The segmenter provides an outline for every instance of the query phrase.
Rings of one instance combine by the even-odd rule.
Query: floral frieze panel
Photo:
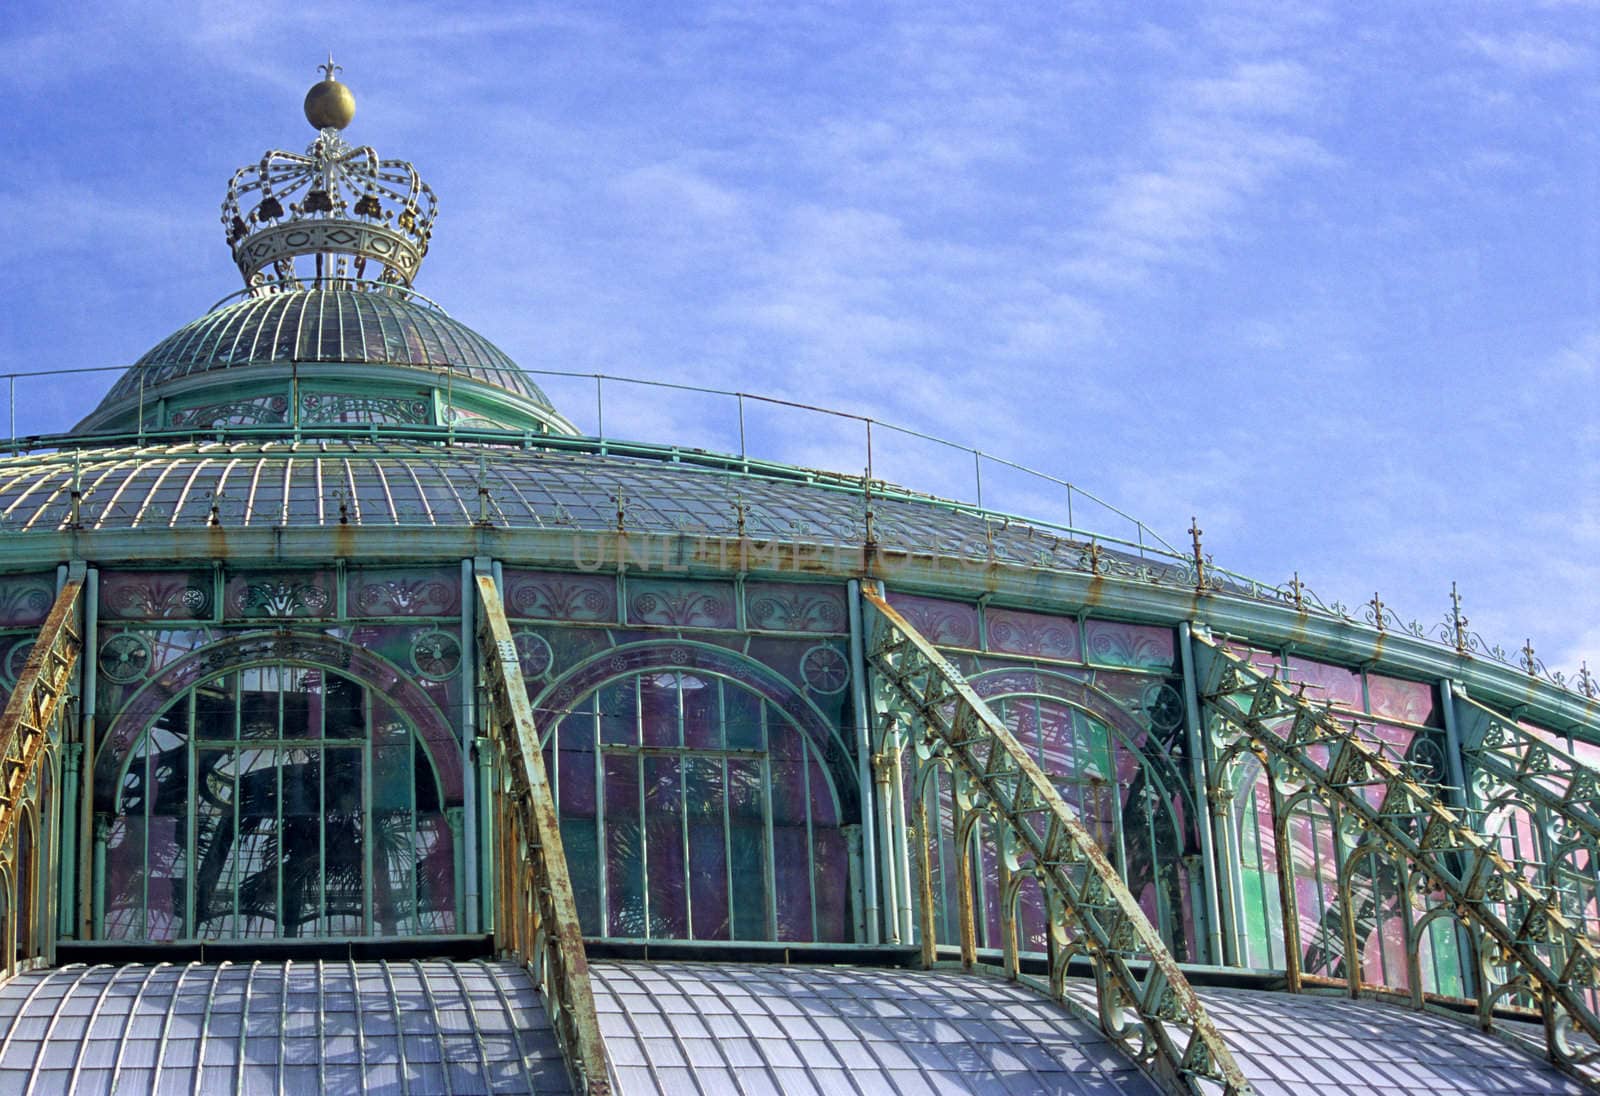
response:
[[[413,568],[359,570],[351,571],[347,580],[349,594],[348,611],[354,617],[383,617],[414,616],[427,617],[458,616],[460,611],[460,572],[447,568]]]
[[[504,570],[507,609],[512,617],[588,623],[614,623],[617,619],[617,595],[615,579],[610,576],[520,571],[509,568]]]
[[[173,409],[169,415],[169,425],[175,428],[188,427],[207,429],[232,425],[253,425],[283,423],[287,419],[288,399],[280,394],[259,396],[225,402]]]
[[[1075,618],[1055,616],[1010,609],[988,608],[986,614],[988,646],[991,651],[1052,659],[1076,661],[1082,656],[1078,622]]]
[[[629,623],[687,628],[732,628],[736,626],[736,604],[733,584],[725,582],[709,582],[630,579],[627,590],[627,610]]]
[[[308,393],[301,397],[301,421],[308,424],[339,423],[427,424],[432,420],[431,400],[417,397],[383,397],[354,395],[346,393]]]
[[[978,611],[975,605],[891,592],[888,597],[889,603],[919,632],[934,645],[975,649],[979,647]]]
[[[846,592],[842,587],[817,584],[787,583],[752,583],[745,586],[746,620],[751,629],[770,631],[842,634],[848,632],[848,615]]]
[[[1088,661],[1098,664],[1145,669],[1172,669],[1176,660],[1175,633],[1171,627],[1158,627],[1099,620],[1087,620],[1084,626],[1084,642]]]
[[[41,624],[48,614],[55,598],[55,580],[53,575],[28,575],[24,576],[9,576],[0,581],[0,627],[20,627]]]
[[[207,620],[213,617],[213,576],[209,570],[189,571],[102,571],[99,582],[99,609],[102,619],[125,620]]]
[[[257,619],[308,618],[327,617],[335,614],[337,607],[334,575],[326,570],[235,575],[228,579],[225,591],[225,611],[228,618]]]

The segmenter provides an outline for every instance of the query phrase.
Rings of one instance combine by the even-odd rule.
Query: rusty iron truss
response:
[[[591,978],[554,800],[539,745],[540,738],[501,597],[491,575],[476,576],[481,680],[488,696],[490,737],[494,749],[496,778],[491,791],[495,842],[497,946],[524,963],[542,990],[577,1093],[606,1096],[613,1091],[613,1073],[599,1025]]]
[[[1103,850],[1028,753],[952,665],[876,591],[863,586],[863,594],[875,617],[867,657],[881,677],[877,704],[884,717],[914,729],[919,786],[938,767],[950,772],[957,847],[962,847],[980,818],[989,821],[1002,848],[1002,933],[1007,974],[1018,976],[1016,905],[1019,884],[1028,877],[1036,880],[1047,902],[1051,992],[1064,1002],[1068,961],[1085,955],[1094,968],[1098,1017],[1104,1031],[1170,1093],[1254,1092],[1176,961]],[[921,944],[924,963],[931,966],[936,949],[929,839],[937,823],[929,821],[926,796],[917,797],[915,842],[920,863]],[[958,866],[962,962],[970,968],[977,960],[969,864],[960,856]]]
[[[0,899],[6,906],[0,917],[0,981],[17,971],[23,961],[50,957],[52,948],[40,931],[53,915],[54,901],[41,902],[41,893],[50,891],[54,867],[49,844],[38,839],[54,807],[55,782],[50,782],[47,796],[42,778],[59,720],[67,711],[65,703],[82,650],[82,578],[74,576],[58,592],[0,717]]]
[[[0,848],[8,848],[18,820],[24,792],[35,772],[49,738],[50,727],[67,692],[71,677],[81,652],[80,604],[83,582],[75,578],[64,585],[47,616],[0,719]]]
[[[1600,1022],[1590,1005],[1600,974],[1596,945],[1562,909],[1554,889],[1537,886],[1496,848],[1494,838],[1475,832],[1464,812],[1447,804],[1444,791],[1417,765],[1400,758],[1364,730],[1364,722],[1306,700],[1295,686],[1261,672],[1209,636],[1195,632],[1199,689],[1219,763],[1213,771],[1213,796],[1229,795],[1228,770],[1246,752],[1258,757],[1271,785],[1290,988],[1300,986],[1298,927],[1284,827],[1293,803],[1314,800],[1327,810],[1341,839],[1406,871],[1408,889],[1430,904],[1425,919],[1451,915],[1466,929],[1476,957],[1476,1003],[1478,1023],[1488,1030],[1503,1004],[1531,1003],[1542,1014],[1548,1055],[1559,1065],[1594,1081],[1592,1041],[1600,1041]],[[1350,993],[1362,993],[1351,855],[1342,871],[1337,898]],[[1548,755],[1529,746],[1510,767],[1522,767],[1521,782],[1530,783]],[[1413,944],[1411,981],[1414,1004],[1423,1004]],[[1544,802],[1565,817],[1573,814],[1551,797]]]
[[[1592,852],[1600,841],[1600,774],[1555,743],[1529,732],[1511,719],[1465,696],[1455,697],[1457,718],[1461,728],[1464,757],[1475,769],[1467,787],[1481,811],[1510,796],[1517,796],[1530,806],[1550,811],[1563,824],[1568,842],[1579,843]]]

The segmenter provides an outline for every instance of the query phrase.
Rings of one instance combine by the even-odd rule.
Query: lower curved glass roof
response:
[[[731,472],[668,460],[478,445],[448,446],[394,439],[378,443],[323,437],[296,442],[208,442],[159,447],[104,447],[0,459],[0,532],[44,532],[73,526],[73,489],[79,492],[76,525],[86,530],[306,527],[352,525],[442,529],[480,526],[609,533],[620,526],[631,533],[751,538],[760,541],[859,547],[869,540],[885,552],[1081,571],[1086,544],[928,498],[873,494],[798,470],[789,479]],[[1105,567],[1133,568],[1147,581],[1182,580],[1174,566],[1106,553]]]
[[[286,291],[245,298],[212,311],[178,330],[149,351],[117,381],[100,405],[101,410],[171,382],[194,374],[253,365],[318,362],[386,365],[453,371],[501,388],[553,410],[545,393],[502,351],[484,337],[437,309],[396,292],[310,289]]]

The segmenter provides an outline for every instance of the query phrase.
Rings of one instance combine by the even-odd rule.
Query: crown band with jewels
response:
[[[313,87],[306,100],[307,119],[322,128],[304,154],[272,149],[233,175],[222,209],[222,219],[235,260],[248,287],[292,287],[334,279],[409,287],[427,251],[438,199],[408,161],[380,159],[372,147],[347,145],[337,131],[354,113],[354,101],[345,85],[331,79],[336,68],[329,59],[327,79]],[[368,272],[372,263],[382,268],[375,275]]]

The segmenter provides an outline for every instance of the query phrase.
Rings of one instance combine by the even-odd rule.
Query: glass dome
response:
[[[554,410],[547,396],[501,349],[441,310],[404,291],[355,291],[339,289],[298,289],[245,298],[216,309],[181,328],[149,351],[113,386],[91,419],[126,401],[192,375],[258,365],[284,365],[307,362],[385,365],[438,372],[449,371],[513,393],[549,411]]]

